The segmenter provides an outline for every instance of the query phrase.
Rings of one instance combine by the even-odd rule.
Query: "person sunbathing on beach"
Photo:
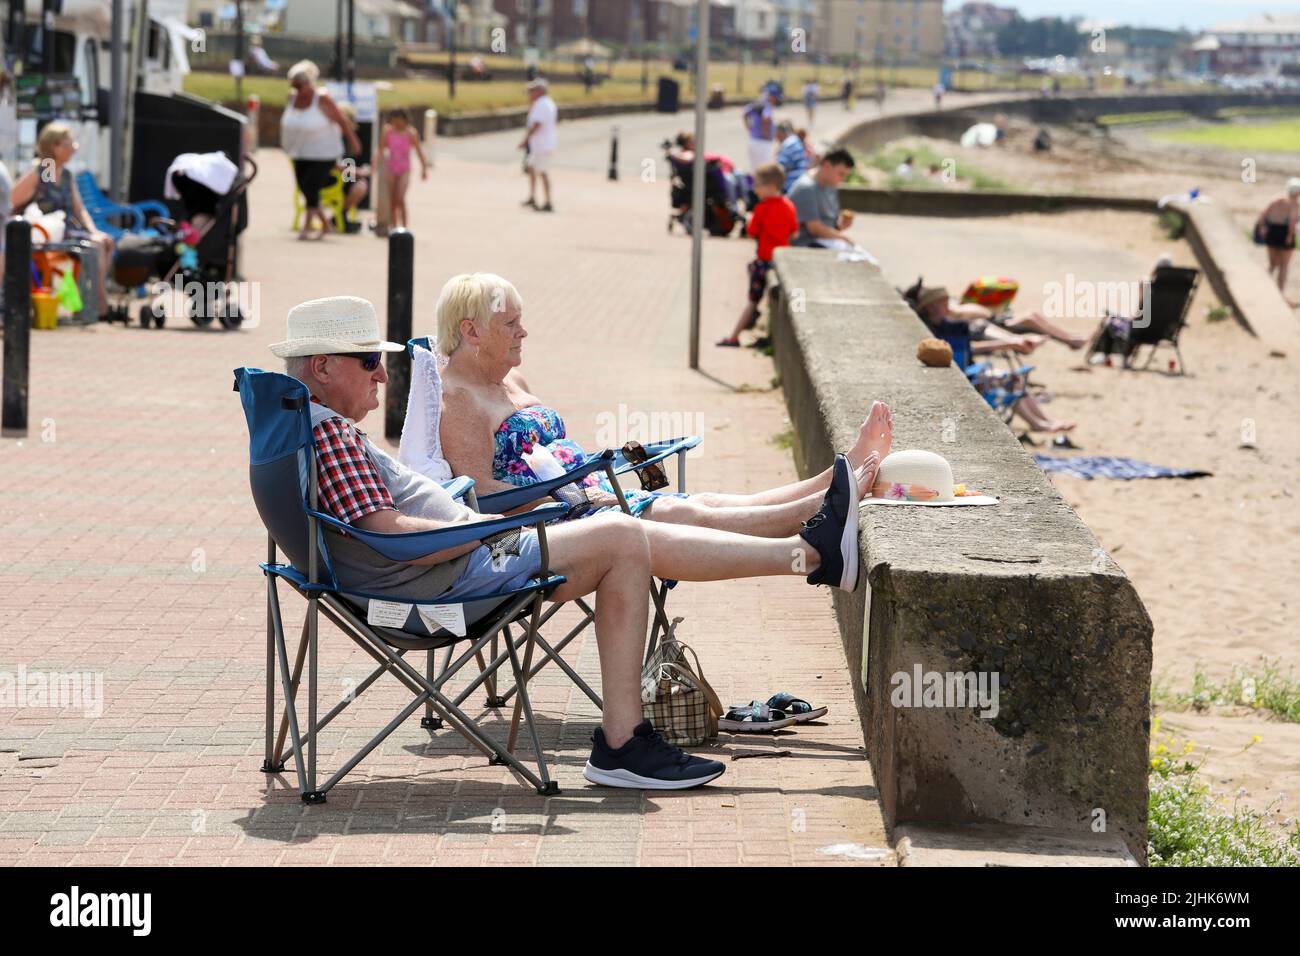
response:
[[[562,416],[533,393],[519,372],[525,331],[521,296],[508,281],[490,273],[457,275],[445,284],[436,306],[438,351],[447,359],[442,375],[441,452],[455,474],[473,478],[480,495],[537,483],[541,478],[533,469],[537,448],[545,449],[566,470],[586,461],[585,450],[568,438]],[[633,515],[657,522],[702,527],[763,537],[783,537],[793,534],[816,514],[833,476],[831,468],[814,477],[753,494],[686,494],[628,490],[623,495]],[[887,404],[874,402],[847,457],[865,497],[870,492],[870,476],[890,450],[893,416]],[[589,514],[621,508],[605,476],[598,473],[585,479],[585,492],[593,507]]]
[[[951,300],[945,287],[934,286],[920,288],[916,300],[916,310],[928,327],[941,339],[952,333],[969,335],[972,355],[982,355],[1009,350],[1028,355],[1047,339],[1044,335],[1031,333],[1020,334],[1006,330],[991,321],[991,313],[984,307],[967,303],[956,303]]]
[[[961,303],[951,302],[947,313],[952,318],[973,323],[985,323],[985,332],[990,328],[1021,335],[1040,334],[1060,342],[1075,350],[1082,348],[1089,340],[1088,336],[1075,335],[1044,317],[1039,311],[1000,320],[991,309],[976,303]]]
[[[969,329],[971,356],[1011,352],[1029,354],[1046,339],[1040,335],[1011,333],[987,321],[982,329],[977,330],[971,309],[977,309],[986,314],[988,310],[983,307],[952,303],[945,287],[922,287],[917,294],[917,310],[923,321],[941,338]],[[1067,432],[1076,427],[1076,422],[1054,420],[1044,412],[1038,398],[1027,392],[1013,407],[1013,411],[1023,419],[1031,430],[1053,433]]]

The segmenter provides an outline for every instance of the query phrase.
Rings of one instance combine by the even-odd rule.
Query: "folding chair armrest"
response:
[[[443,488],[456,500],[460,500],[475,487],[475,480],[467,476],[461,476],[441,483]]]
[[[615,466],[615,474],[621,474],[638,471],[664,460],[669,457],[682,454],[698,445],[702,440],[702,436],[689,436],[643,446],[651,456],[646,461],[634,464],[627,461],[620,451],[615,454],[615,460],[622,463]]]
[[[169,209],[161,202],[154,200],[144,200],[131,204],[146,220],[152,215],[161,218],[168,218],[171,214]]]
[[[307,509],[308,514],[329,525],[346,532],[377,553],[390,560],[410,562],[433,553],[485,538],[500,532],[528,525],[540,524],[553,518],[561,517],[569,511],[569,506],[557,502],[540,506],[522,514],[486,521],[472,522],[429,531],[390,534],[367,531],[323,513]]]
[[[479,497],[478,501],[482,509],[490,512],[501,513],[507,512],[539,498],[548,496],[556,489],[583,479],[593,472],[603,470],[614,457],[612,450],[605,450],[596,455],[590,456],[585,463],[567,471],[562,476],[514,489],[510,489]]]

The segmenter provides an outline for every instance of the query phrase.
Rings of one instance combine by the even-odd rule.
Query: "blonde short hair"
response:
[[[784,168],[777,162],[768,162],[757,167],[752,174],[756,183],[761,183],[779,190],[784,186],[786,175]]]
[[[314,86],[319,78],[319,69],[314,62],[304,59],[294,64],[288,71],[287,78],[291,85],[295,85],[298,78],[305,78]]]
[[[53,152],[62,141],[72,136],[71,127],[61,122],[51,122],[44,127],[39,135],[37,142],[37,154],[40,159],[53,159]]]
[[[442,288],[435,309],[438,351],[449,357],[461,343],[461,322],[466,319],[481,323],[486,328],[490,326],[494,313],[504,313],[510,308],[522,310],[522,298],[513,285],[502,277],[489,273],[455,275]]]

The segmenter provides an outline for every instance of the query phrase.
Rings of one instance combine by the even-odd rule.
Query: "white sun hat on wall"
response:
[[[862,505],[966,506],[998,504],[998,499],[966,490],[965,485],[954,485],[951,467],[943,456],[926,450],[908,450],[890,453],[881,464],[870,496],[861,500]]]

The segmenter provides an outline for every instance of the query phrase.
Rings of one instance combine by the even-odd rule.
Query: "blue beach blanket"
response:
[[[1174,468],[1154,465],[1131,458],[1100,456],[1088,456],[1058,457],[1036,454],[1033,460],[1046,472],[1059,472],[1083,479],[1106,478],[1125,480],[1145,478],[1191,478],[1209,476],[1210,472],[1192,469]]]

